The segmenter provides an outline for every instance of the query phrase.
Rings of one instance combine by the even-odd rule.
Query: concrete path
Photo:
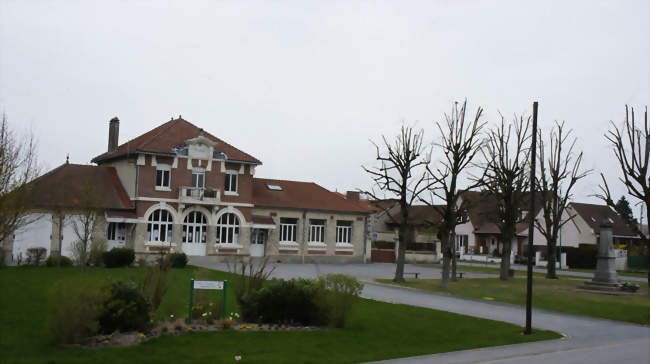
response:
[[[617,364],[650,363],[650,327],[534,309],[533,314],[533,328],[556,331],[566,335],[565,339],[470,350],[385,361],[392,363],[523,363],[527,364],[544,363],[613,363]],[[394,264],[358,264],[335,265],[323,264],[277,264],[272,276],[280,278],[311,277],[329,273],[342,273],[351,275],[365,281],[362,297],[435,309],[477,317],[512,323],[524,327],[525,311],[523,307],[501,303],[455,297],[410,289],[377,284],[368,282],[371,278],[391,278],[394,272]],[[228,271],[228,264],[211,262],[209,258],[198,258],[192,257],[189,264]],[[406,265],[405,271],[417,271],[427,278],[439,278],[440,269]],[[476,273],[468,276],[485,276],[485,274]]]

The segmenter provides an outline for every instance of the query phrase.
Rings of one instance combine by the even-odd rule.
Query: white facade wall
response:
[[[27,249],[41,247],[47,250],[46,256],[49,256],[51,248],[52,220],[52,215],[47,213],[33,213],[27,216],[28,221],[33,221],[33,222],[16,230],[14,234],[13,246],[12,250],[13,260],[16,261],[19,256],[22,257],[22,261],[25,262],[27,257]]]

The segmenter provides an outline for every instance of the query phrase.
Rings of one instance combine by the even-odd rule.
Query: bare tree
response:
[[[422,193],[428,189],[430,184],[424,171],[420,176],[414,176],[430,162],[430,153],[423,152],[423,129],[414,133],[412,127],[402,126],[399,134],[394,139],[391,143],[384,135],[382,148],[373,142],[376,149],[376,159],[381,162],[379,167],[362,168],[370,174],[377,188],[383,191],[398,196],[400,209],[399,222],[396,217],[387,212],[388,217],[395,223],[399,225],[399,243],[394,282],[403,282],[404,264],[406,245],[410,242],[409,225],[409,209]],[[374,191],[363,191],[374,199],[379,199]]]
[[[582,152],[575,154],[574,150],[577,137],[569,141],[572,131],[564,129],[564,122],[560,123],[556,122],[550,134],[548,148],[549,152],[548,157],[545,155],[546,149],[542,136],[542,130],[539,131],[539,143],[538,150],[539,154],[540,174],[537,185],[541,193],[543,214],[543,222],[535,219],[535,226],[545,238],[547,242],[547,271],[546,278],[557,279],[555,266],[556,260],[556,249],[559,232],[562,226],[573,219],[575,214],[563,220],[563,215],[572,196],[571,191],[579,180],[587,175],[590,171],[581,171],[580,167],[583,156]]]
[[[80,198],[74,200],[77,208],[76,214],[70,216],[71,223],[76,240],[73,245],[73,252],[78,263],[82,268],[82,272],[85,273],[89,258],[91,245],[93,241],[93,232],[97,218],[97,199],[94,188],[90,180],[86,180],[83,184]]]
[[[650,149],[650,138],[647,105],[645,109],[643,126],[636,123],[634,109],[625,106],[625,121],[619,129],[614,122],[610,122],[610,130],[604,135],[612,146],[619,165],[621,174],[620,180],[625,186],[630,195],[645,204],[647,217],[650,212],[650,175],[649,171]],[[600,188],[601,193],[597,195],[611,207],[621,214],[612,198],[608,184],[603,174],[601,173],[602,184]],[[642,232],[640,226],[632,219],[626,221],[642,239],[643,243],[648,247],[649,241],[648,235]],[[647,277],[650,284],[650,270]],[[648,252],[650,259],[650,246]]]
[[[441,141],[434,143],[434,148],[439,148],[444,158],[434,167],[427,166],[427,170],[430,180],[430,188],[431,200],[419,199],[433,207],[434,211],[441,217],[438,229],[443,256],[442,287],[447,288],[450,275],[450,261],[452,266],[452,281],[456,280],[455,248],[454,239],[458,215],[460,210],[458,203],[461,192],[458,188],[458,179],[467,166],[471,164],[474,158],[480,150],[482,142],[480,138],[480,133],[486,123],[480,121],[484,110],[479,106],[473,120],[466,122],[466,113],[467,101],[465,100],[459,109],[457,101],[454,105],[451,114],[445,114],[445,123],[436,122],[436,126],[440,134]],[[442,199],[443,205],[434,204],[433,198]]]
[[[525,190],[529,184],[529,176],[527,172],[530,150],[526,145],[531,136],[530,127],[530,117],[515,117],[512,124],[506,125],[505,117],[501,116],[500,126],[489,131],[485,147],[481,149],[484,160],[484,166],[483,174],[477,182],[481,186],[493,197],[496,203],[494,214],[497,218],[495,222],[500,231],[500,240],[502,248],[501,254],[500,279],[505,280],[509,279],[508,273],[510,268],[511,244],[516,235],[516,224],[520,217],[521,208],[526,200]]]
[[[31,187],[28,183],[39,175],[39,167],[37,161],[36,142],[35,137],[31,133],[24,136],[20,136],[10,128],[6,115],[3,114],[0,129],[0,242],[13,235],[17,229],[35,221],[29,214],[31,207]]]

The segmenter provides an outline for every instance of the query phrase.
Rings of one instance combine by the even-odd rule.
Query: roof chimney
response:
[[[109,124],[108,147],[108,152],[110,153],[116,151],[118,147],[119,129],[119,120],[116,116],[110,120]]]
[[[346,199],[353,201],[359,201],[360,197],[360,193],[357,191],[347,191],[346,194]]]

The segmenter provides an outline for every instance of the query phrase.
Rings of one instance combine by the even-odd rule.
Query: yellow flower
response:
[[[141,339],[145,339],[146,337],[146,335],[142,333],[140,334],[139,335],[140,340]]]
[[[192,331],[192,327],[188,327],[188,331]]]

